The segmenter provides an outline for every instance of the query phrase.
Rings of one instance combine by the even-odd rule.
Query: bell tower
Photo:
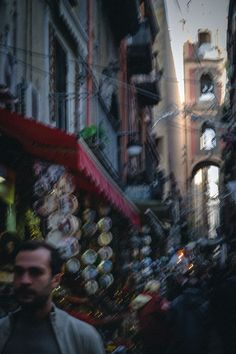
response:
[[[206,29],[200,29],[198,32],[198,40],[194,43],[187,41],[184,45],[184,66],[185,100],[185,158],[187,194],[189,207],[192,211],[190,216],[193,227],[194,238],[198,235],[204,237],[208,237],[212,238],[216,236],[216,230],[219,224],[219,168],[221,164],[220,143],[220,137],[222,134],[222,127],[220,122],[223,94],[222,90],[224,78],[224,60],[220,49],[212,43],[212,36],[210,31]]]

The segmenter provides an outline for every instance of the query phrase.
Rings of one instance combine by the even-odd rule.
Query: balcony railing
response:
[[[111,177],[117,184],[122,190],[123,188],[123,186],[121,177],[115,169],[113,165],[101,148],[99,143],[97,144],[90,144],[89,142],[85,141],[88,146],[91,150],[98,160],[102,165]]]

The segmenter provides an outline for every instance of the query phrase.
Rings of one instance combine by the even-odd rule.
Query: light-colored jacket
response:
[[[62,354],[103,354],[105,353],[102,341],[100,336],[96,330],[90,325],[71,316],[64,311],[61,310],[54,306],[54,310],[50,314],[50,318],[51,322],[61,353]],[[4,347],[11,334],[14,322],[15,315],[19,310],[18,311],[11,313],[7,316],[0,319],[0,354],[3,354]]]

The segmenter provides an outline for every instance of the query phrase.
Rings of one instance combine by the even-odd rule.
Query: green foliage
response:
[[[103,144],[107,142],[107,137],[104,128],[103,129],[101,122],[98,126],[93,124],[84,128],[80,131],[79,136],[83,138],[87,143],[96,144],[94,143],[99,143],[99,145]]]
[[[97,127],[96,125],[90,125],[90,126],[83,128],[80,132],[80,137],[81,137],[85,140],[86,140],[95,136],[98,134]]]

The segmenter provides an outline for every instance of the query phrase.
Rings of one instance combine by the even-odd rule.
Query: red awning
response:
[[[67,167],[77,174],[83,184],[83,179],[88,180],[93,190],[99,194],[114,206],[120,213],[131,221],[134,225],[140,225],[139,211],[125,196],[121,190],[110,177],[92,153],[90,153],[83,142],[78,142],[76,136],[72,134],[68,134],[58,129],[52,127],[24,117],[16,113],[12,113],[4,109],[0,109],[0,131],[13,138],[17,139],[22,145],[25,151],[33,156],[55,163],[63,165]]]

